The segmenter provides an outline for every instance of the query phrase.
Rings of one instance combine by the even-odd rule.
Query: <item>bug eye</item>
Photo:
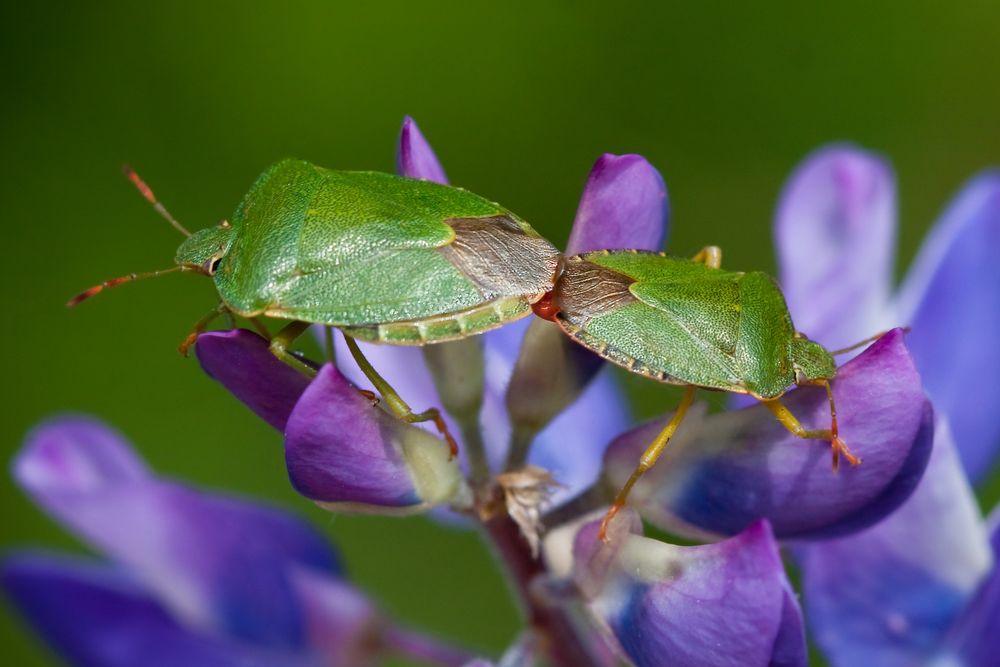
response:
[[[216,257],[210,259],[203,264],[202,268],[204,272],[211,276],[215,274],[221,262],[222,257]]]

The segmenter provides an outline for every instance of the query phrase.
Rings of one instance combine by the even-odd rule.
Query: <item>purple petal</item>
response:
[[[561,412],[536,436],[527,462],[551,471],[559,485],[551,499],[554,506],[586,489],[598,477],[602,464],[602,454],[610,440],[632,422],[628,404],[613,374],[607,371],[597,375],[570,406]],[[498,331],[510,331],[500,341],[488,334],[486,343],[486,387],[481,421],[488,454],[495,470],[499,468],[506,454],[511,429],[504,397],[506,393],[517,354],[517,349],[528,325],[517,322]],[[573,455],[566,455],[570,447]]]
[[[952,661],[970,667],[990,667],[996,663],[997,656],[1000,652],[1000,565],[1000,524],[995,521],[1000,515],[995,508],[991,544],[993,555],[993,568],[974,596],[951,627],[944,643],[945,648],[940,652],[949,657],[956,656],[960,659]]]
[[[55,651],[72,664],[108,667],[188,667],[194,665],[211,665],[215,667],[245,667],[249,665],[273,665],[277,667],[321,667],[318,658],[309,654],[268,649],[202,633],[182,626],[134,582],[112,569],[63,558],[35,554],[10,557],[3,564],[2,577],[4,587],[28,622]]]
[[[768,518],[779,538],[831,536],[858,530],[879,520],[898,506],[918,483],[931,449],[933,428],[930,408],[921,391],[920,381],[898,329],[884,336],[861,355],[839,369],[833,384],[841,436],[863,463],[857,467],[844,464],[836,475],[830,469],[830,445],[824,441],[799,439],[784,429],[763,405],[707,416],[699,422],[697,413],[688,416],[657,465],[642,478],[631,498],[647,519],[669,529],[690,532],[691,527],[717,534],[736,534],[760,518]],[[657,420],[620,437],[605,453],[609,481],[620,487],[664,422]],[[813,386],[792,390],[781,400],[807,428],[828,427],[831,418],[824,390]]]
[[[816,151],[799,166],[787,182],[778,207],[775,230],[782,285],[796,328],[831,349],[845,347],[876,333],[872,328],[882,321],[891,286],[896,228],[896,203],[895,180],[890,166],[877,155],[845,145],[835,145]]]
[[[309,383],[309,378],[278,359],[270,352],[268,342],[257,334],[246,330],[237,329],[229,331],[204,333],[197,338],[196,353],[204,371],[211,377],[219,382],[259,416],[276,429],[283,432],[292,409]]]
[[[279,511],[228,498],[202,493],[146,475],[135,476],[133,467],[119,467],[124,474],[106,472],[100,477],[88,474],[110,458],[121,460],[132,455],[126,444],[98,422],[79,419],[54,420],[33,431],[14,464],[15,478],[41,507],[113,559],[130,567],[178,616],[195,625],[276,646],[296,646],[302,639],[297,611],[284,570],[288,564],[301,563],[332,572],[335,559],[325,541],[306,524]]]
[[[947,416],[965,469],[975,482],[988,474],[1000,451],[1000,411],[989,407],[1000,405],[1000,354],[997,337],[1000,326],[1000,262],[996,256],[1000,245],[1000,170],[979,175],[968,184],[949,207],[924,244],[901,292],[899,308],[901,318],[913,327],[908,341],[928,394],[936,408]]]
[[[661,175],[641,156],[604,154],[594,165],[583,194],[567,249],[569,255],[598,249],[631,248],[654,250],[661,247],[666,230],[667,214],[666,190]],[[569,340],[550,323],[533,321],[525,334],[517,339],[524,340],[506,392],[506,405],[517,442],[530,442],[544,428],[550,433],[557,415],[568,416],[567,407],[575,403],[604,364],[598,357]],[[593,479],[599,466],[599,454],[605,443],[596,441],[596,446],[578,457],[581,466],[570,464],[570,473],[564,476],[574,488],[579,486],[577,480]],[[550,469],[571,459],[563,453],[547,452],[538,453],[541,442],[536,442],[532,449],[533,460]],[[600,413],[584,420],[587,425],[599,424]],[[621,404],[611,407],[610,414],[622,414]],[[560,428],[580,420],[563,418]],[[593,433],[588,439],[603,437],[604,433]],[[587,414],[578,409],[574,414],[581,416]],[[606,391],[589,394],[598,396]]]
[[[286,461],[292,483],[301,494],[326,505],[337,505],[344,509],[375,511],[379,508],[413,510],[450,501],[460,489],[461,477],[456,460],[450,460],[447,444],[425,431],[394,418],[360,394],[334,366],[328,364],[322,368],[296,405],[289,419],[286,431]]]
[[[945,423],[939,420],[932,457],[926,475],[912,496],[894,514],[867,530],[845,538],[815,543],[801,548],[803,587],[813,637],[836,667],[869,664],[890,667],[921,664],[935,652],[945,632],[992,565],[992,554],[974,497],[962,471]]]
[[[632,518],[629,534],[621,529],[627,521],[618,519],[612,527],[612,544],[603,546],[597,538],[597,521],[579,531],[575,544],[578,583],[591,594],[590,609],[610,628],[625,654],[637,667],[660,666],[734,667],[748,665],[806,665],[805,641],[774,538],[766,522],[757,522],[739,535],[719,543],[692,547],[678,547],[634,534],[642,525]]]
[[[412,118],[406,115],[401,130],[397,155],[397,174],[408,177],[422,179],[444,184],[449,183],[446,174],[429,144]]]
[[[516,441],[528,442],[578,399],[604,364],[600,357],[570,339],[554,323],[536,319],[529,326],[509,383],[506,389],[505,402]]]
[[[614,374],[606,371],[595,378],[572,405],[557,416],[535,439],[527,462],[552,472],[559,486],[550,501],[556,505],[575,496],[590,486],[600,474],[604,451],[613,438],[632,423],[628,404]]]
[[[375,662],[378,647],[370,640],[380,632],[381,620],[370,600],[353,587],[325,573],[299,567],[292,570],[292,583],[300,602],[307,634],[308,644],[320,652],[334,665],[361,667]]]
[[[668,202],[665,184],[659,172],[642,157],[634,154],[618,155],[604,154],[597,160],[590,173],[579,206],[565,254],[573,255],[596,250],[629,248],[651,250],[662,249],[668,226]]]
[[[35,430],[27,439],[32,443],[14,462],[14,475],[19,483],[30,490],[85,493],[100,490],[107,485],[141,482],[151,478],[152,473],[117,431],[85,416],[61,418]]]
[[[809,661],[802,612],[795,591],[786,580],[783,592],[782,616],[777,636],[773,645],[771,659],[767,667],[792,667],[798,665],[807,665]]]
[[[442,408],[442,402],[429,369],[421,348],[372,344],[358,341],[358,345],[369,362],[411,407],[416,413],[432,407]],[[337,368],[353,385],[374,390],[370,382],[355,362],[342,336],[335,336]],[[465,448],[461,446],[461,431],[456,421],[446,412],[441,413],[450,433],[460,442],[459,460],[463,469],[467,469]],[[414,425],[437,435],[436,427],[430,422],[422,422]]]

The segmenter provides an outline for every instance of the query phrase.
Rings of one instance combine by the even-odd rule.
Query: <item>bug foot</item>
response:
[[[835,472],[839,470],[840,458],[842,456],[853,466],[857,466],[862,462],[861,458],[852,453],[845,442],[837,435],[833,435],[831,440],[832,456],[832,467]]]
[[[623,506],[623,505],[617,503],[613,504],[604,517],[601,523],[598,536],[602,543],[607,544],[610,542],[607,532],[611,522]]]
[[[178,349],[179,352],[182,356],[187,357],[191,347],[195,342],[200,332],[193,331],[179,344]]]
[[[362,396],[371,401],[373,406],[375,406],[379,404],[381,400],[375,392],[368,390],[362,389],[358,389],[358,391]]]
[[[451,434],[446,424],[440,414],[435,409],[435,413],[432,419],[438,431],[446,441],[449,447],[450,453],[450,460],[455,458],[458,454],[459,449],[457,442]]]

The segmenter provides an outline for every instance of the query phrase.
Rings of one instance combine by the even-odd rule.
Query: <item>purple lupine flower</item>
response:
[[[371,665],[385,651],[407,652],[442,665],[462,665],[468,655],[388,622],[362,593],[342,579],[336,553],[309,525],[283,512],[238,499],[202,492],[154,475],[116,432],[86,417],[51,420],[30,434],[14,465],[15,478],[40,506],[107,557],[108,561],[37,553],[21,553],[6,557],[1,568],[4,587],[29,622],[63,657],[75,664],[126,667],[142,664],[166,667],[272,665],[294,667]]]
[[[200,335],[197,345],[198,356],[206,373],[218,380],[266,421],[287,434],[286,459],[292,484],[304,495],[332,508],[369,507],[388,512],[410,512],[455,499],[464,486],[456,462],[450,458],[447,444],[421,429],[392,418],[355,389],[333,365],[325,365],[312,382],[276,358],[269,350],[267,341],[246,329]]]
[[[806,333],[824,344],[835,346],[865,337],[887,326],[912,326],[907,342],[937,413],[935,449],[922,482],[896,513],[874,526],[852,536],[803,546],[800,551],[807,611],[813,636],[835,667],[864,664],[876,667],[919,664],[979,666],[996,665],[1000,631],[997,511],[984,523],[968,480],[981,480],[996,462],[1000,446],[1000,389],[994,379],[1000,372],[1000,349],[995,343],[1000,324],[1000,264],[994,255],[1000,244],[1000,172],[990,171],[977,176],[960,192],[926,240],[900,290],[894,295],[891,283],[896,218],[894,177],[888,164],[876,155],[848,146],[834,146],[817,151],[798,168],[786,186],[775,222],[784,289],[795,321],[809,323]]]
[[[834,385],[841,433],[865,463],[831,475],[827,451],[791,435],[762,405],[710,415],[688,415],[660,462],[637,484],[632,501],[651,522],[671,531],[698,535],[698,530],[731,536],[766,516],[779,538],[816,538],[852,532],[873,523],[890,513],[912,492],[926,467],[933,440],[932,414],[911,359],[904,345],[901,330],[885,335],[861,355],[839,369]],[[605,473],[615,486],[624,483],[642,452],[664,425],[665,419],[651,422],[622,435],[607,449]],[[794,413],[814,424],[830,418],[826,393],[807,387],[791,390],[783,401]]]
[[[574,577],[594,615],[608,626],[623,652],[638,667],[655,667],[668,664],[674,667],[725,667],[739,665],[805,665],[806,647],[800,612],[767,521],[758,521],[737,536],[718,543],[692,547],[678,547],[642,536],[642,523],[635,511],[625,510],[623,517],[612,524],[608,545],[596,538],[600,521],[591,521],[576,533]],[[723,626],[728,629],[724,643],[711,628]]]
[[[744,647],[752,662],[734,662],[719,648],[715,664],[804,664],[800,613],[779,566],[769,520],[779,536],[806,538],[845,534],[878,521],[904,501],[919,480],[930,453],[933,422],[901,333],[893,332],[844,368],[834,388],[841,406],[843,433],[867,460],[861,467],[830,474],[827,448],[789,436],[764,409],[754,408],[690,420],[655,471],[670,482],[656,494],[652,483],[636,489],[636,505],[649,519],[671,529],[704,536],[735,535],[731,540],[689,550],[633,535],[627,539],[629,560],[618,576],[599,580],[613,588],[589,587],[587,607],[612,640],[586,632],[569,635],[581,643],[582,663],[564,655],[559,664],[611,664],[606,641],[641,664],[651,664],[650,651],[667,664],[691,662],[690,650],[655,629],[675,626],[715,647]],[[405,434],[383,435],[404,426],[393,426],[343,380],[366,384],[341,346],[337,355],[340,369],[327,365],[313,384],[291,375],[271,358],[262,339],[245,331],[202,334],[196,347],[204,369],[283,434],[292,483],[309,498],[345,509],[411,511],[446,505],[477,509],[494,537],[506,534],[492,505],[477,505],[476,487],[470,495],[435,446],[434,467],[415,465],[406,458]],[[505,459],[547,470],[561,487],[550,496],[545,477],[525,496],[560,503],[564,499],[618,483],[622,470],[630,470],[649,437],[637,430],[619,437],[605,455],[606,445],[628,425],[624,403],[600,361],[569,342],[546,321],[511,325],[483,336],[484,388],[473,421],[493,475]],[[603,246],[657,249],[664,234],[667,210],[666,190],[658,173],[640,156],[606,156],[600,159],[589,177],[571,237],[571,253]],[[422,350],[362,345],[368,358],[416,409],[445,402]],[[541,562],[528,558],[508,566],[526,593],[536,579],[573,572],[573,554],[586,561],[594,549],[619,562],[586,536],[555,541],[555,530]],[[654,561],[668,551],[681,569],[695,573],[743,573],[716,590],[701,575],[682,579],[690,600],[707,610],[693,619],[673,596],[670,576],[623,584],[635,564]],[[398,163],[404,175],[443,181],[445,173],[415,123],[404,121]],[[822,392],[811,388],[794,390],[788,400],[803,416],[823,424],[829,417]],[[752,621],[728,624],[717,601],[728,598],[761,603],[742,607]],[[535,608],[532,614],[556,634],[567,632],[558,612]],[[340,420],[328,400],[351,402],[353,417]],[[525,506],[522,519],[530,524],[541,508]],[[464,432],[456,415],[445,416],[453,432]],[[611,589],[625,586],[631,595],[615,598]],[[548,650],[567,649],[562,635]],[[506,540],[510,552],[524,549]]]
[[[992,648],[982,635],[998,605],[992,551],[968,498],[953,494],[963,477],[943,473],[918,485],[936,432],[940,443],[931,460],[937,471],[957,470],[944,418],[935,420],[900,330],[892,331],[840,369],[835,385],[842,433],[866,464],[834,475],[828,469],[827,448],[792,437],[760,406],[710,416],[697,406],[660,464],[635,490],[634,508],[622,511],[602,543],[589,510],[601,512],[659,426],[656,422],[626,432],[627,411],[602,361],[568,340],[549,322],[533,320],[476,338],[419,350],[365,346],[369,357],[406,398],[446,407],[449,428],[462,436],[462,461],[430,429],[396,420],[356,386],[365,383],[352,363],[326,363],[310,379],[277,360],[259,335],[240,330],[202,334],[196,348],[204,370],[284,435],[288,475],[298,492],[331,510],[394,513],[452,510],[475,519],[493,544],[526,611],[528,631],[498,663],[502,667],[527,666],[541,653],[559,667],[609,667],[622,659],[637,665],[800,666],[807,662],[802,614],[782,567],[776,538],[797,538],[819,639],[828,652],[854,632],[859,640],[833,659],[850,662],[857,655],[890,656],[881,627],[904,637],[900,655],[983,664]],[[332,551],[310,528],[278,511],[193,490],[153,475],[118,436],[90,420],[55,420],[34,433],[15,465],[16,477],[44,508],[107,556],[109,564],[35,555],[15,556],[3,565],[4,584],[31,622],[69,659],[81,664],[365,665],[390,649],[445,665],[488,664],[386,620],[367,597],[340,577]],[[817,279],[791,297],[798,304],[814,290],[816,314],[801,313],[811,335],[848,335],[851,324],[875,318],[888,291],[865,291],[889,274],[877,251],[854,237],[872,216],[883,243],[892,209],[891,183],[879,165],[847,158],[829,187],[824,169],[806,170],[782,207],[781,220],[807,218],[816,206],[824,222],[849,221],[828,239],[855,254],[868,273],[839,280],[840,292]],[[589,174],[566,252],[611,248],[658,249],[664,237],[668,207],[664,180],[640,155],[603,155]],[[953,498],[948,515],[960,558],[941,568],[932,540],[913,540],[921,556],[909,570],[896,541],[937,507],[941,494]],[[414,122],[404,121],[397,162],[403,175],[445,182],[445,172]],[[792,409],[810,423],[830,419],[823,392],[800,387],[786,397]],[[923,290],[932,295],[968,275],[945,255],[923,261],[933,268]],[[824,248],[815,261],[788,265],[812,278],[851,271],[835,247]],[[708,543],[684,548],[643,536],[640,515],[663,528],[704,538]],[[929,572],[938,587],[910,606],[902,583]],[[890,612],[865,633],[851,623],[879,605]],[[941,402],[960,403],[951,384],[937,384]],[[958,209],[978,211],[993,200],[980,194]],[[918,298],[911,307],[916,320],[931,318]],[[957,222],[946,236],[972,243]],[[880,594],[875,606],[852,595],[854,591]],[[852,319],[835,316],[848,303],[858,305]],[[850,595],[837,586],[840,571],[851,580]],[[898,515],[858,534],[901,506]],[[787,245],[801,244],[798,227]],[[811,547],[815,537],[838,539]]]

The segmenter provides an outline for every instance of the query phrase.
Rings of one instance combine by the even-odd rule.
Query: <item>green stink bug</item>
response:
[[[788,430],[800,438],[830,440],[835,470],[841,455],[854,465],[860,463],[839,437],[831,383],[837,372],[832,353],[795,330],[783,296],[774,279],[760,272],[733,272],[721,270],[721,250],[710,245],[690,260],[634,250],[593,252],[567,258],[552,292],[533,306],[537,315],[555,321],[568,336],[606,359],[635,373],[663,382],[687,387],[676,413],[641,457],[640,463],[617,496],[601,527],[602,539],[609,521],[623,505],[635,483],[656,461],[691,405],[696,387],[751,395],[765,404]],[[824,386],[831,409],[831,428],[807,431],[779,400],[791,384]]]
[[[377,172],[333,171],[290,158],[272,165],[257,179],[229,221],[191,234],[172,218],[135,173],[127,170],[129,178],[168,221],[189,237],[177,249],[173,271],[193,271],[212,278],[222,302],[200,322],[182,346],[182,353],[218,315],[239,315],[258,325],[261,315],[291,321],[271,342],[272,353],[307,372],[312,371],[286,349],[313,323],[342,329],[358,363],[397,416],[408,421],[434,420],[455,449],[436,408],[416,415],[362,356],[354,338],[397,345],[420,345],[452,340],[483,332],[531,313],[531,305],[551,289],[560,253],[523,220],[497,204],[459,188]],[[164,270],[147,274],[132,274],[97,285],[71,300],[70,306],[122,282],[163,274]]]

